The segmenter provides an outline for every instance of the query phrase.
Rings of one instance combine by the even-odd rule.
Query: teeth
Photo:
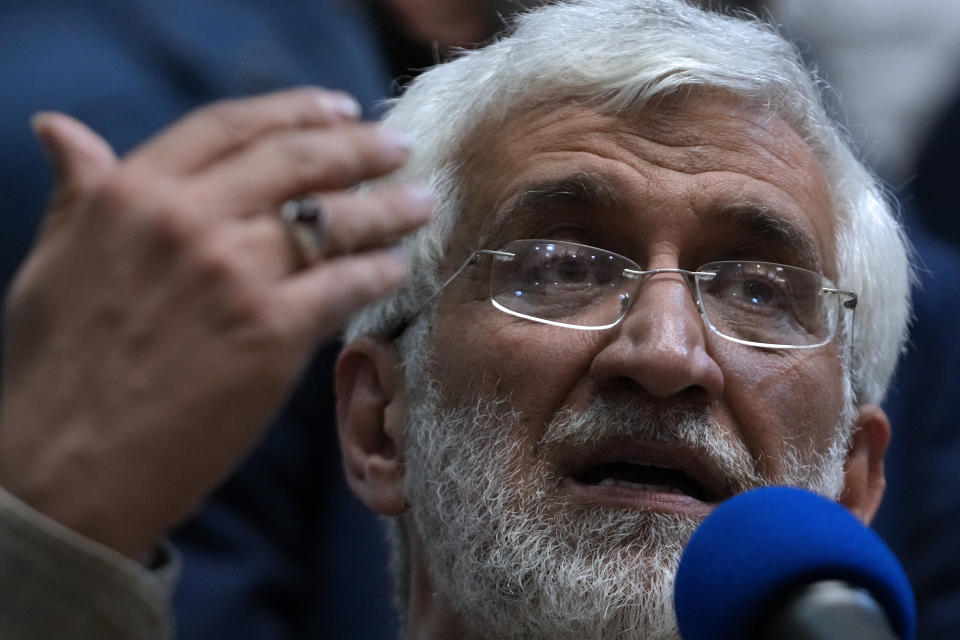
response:
[[[597,486],[620,491],[636,491],[651,493],[685,494],[699,500],[709,500],[712,494],[697,481],[688,476],[683,470],[638,463],[617,461],[608,463],[602,463],[587,469],[576,476],[576,480],[584,484]]]
[[[665,493],[676,494],[683,495],[683,492],[676,488],[671,486],[665,485],[637,485],[642,491]]]
[[[635,483],[626,481],[619,481],[610,477],[606,477],[597,484],[603,486],[620,486],[630,488],[635,490],[653,493],[659,493],[684,494],[681,490],[675,487],[668,485],[660,485]]]

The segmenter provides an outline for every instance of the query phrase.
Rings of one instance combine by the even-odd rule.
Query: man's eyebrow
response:
[[[547,214],[559,205],[578,205],[586,209],[612,209],[618,207],[621,199],[619,193],[609,181],[597,175],[585,172],[576,172],[557,179],[531,184],[512,196],[495,214],[490,228],[496,229],[508,226],[517,215],[542,213]]]
[[[749,235],[766,239],[789,250],[798,266],[822,273],[823,259],[814,241],[810,236],[784,217],[775,213],[769,206],[746,202],[726,205],[719,212],[725,218],[732,219],[734,225]]]
[[[621,207],[623,197],[611,182],[602,176],[586,172],[575,172],[559,178],[531,184],[512,196],[495,214],[489,230],[509,228],[512,222],[520,215],[548,215],[559,206],[570,205],[580,206],[585,210],[615,210]],[[819,250],[811,237],[797,226],[768,206],[747,201],[728,204],[720,209],[719,213],[747,235],[764,239],[787,250],[793,264],[822,273],[823,260]]]

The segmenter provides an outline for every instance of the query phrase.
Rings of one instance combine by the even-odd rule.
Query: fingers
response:
[[[284,282],[280,294],[282,303],[287,310],[295,332],[309,337],[315,342],[333,337],[350,316],[364,306],[399,288],[409,273],[409,264],[406,255],[396,248],[391,248],[359,254],[353,254],[318,263],[315,267],[296,273]]]
[[[236,256],[240,266],[246,270],[248,279],[273,283],[287,276],[300,266],[301,261],[291,239],[289,231],[281,221],[268,216],[257,216],[241,224],[227,225],[218,230],[216,237],[212,240],[216,247],[215,251]]]
[[[58,198],[67,197],[71,194],[87,190],[99,181],[105,173],[114,168],[118,163],[117,157],[107,142],[100,136],[78,120],[65,114],[54,112],[38,112],[31,120],[31,126],[49,158],[55,172]]]
[[[406,263],[390,251],[378,250],[428,221],[433,203],[423,187],[390,185],[348,194],[346,188],[397,170],[409,157],[410,143],[407,137],[373,125],[354,122],[355,103],[343,94],[303,89],[244,100],[229,101],[197,112],[124,159],[123,166],[104,140],[75,119],[61,114],[39,114],[32,122],[56,169],[61,187],[81,190],[96,185],[121,185],[99,197],[87,198],[89,206],[117,208],[138,214],[107,217],[117,238],[130,231],[140,239],[143,224],[169,225],[167,218],[191,219],[203,215],[204,225],[173,227],[190,229],[173,238],[184,246],[163,255],[196,255],[207,242],[213,250],[237,257],[240,270],[251,280],[271,281],[288,301],[303,330],[319,337],[333,333],[352,312],[398,287],[406,273]],[[299,271],[299,256],[278,213],[281,202],[299,195],[320,192],[327,211],[329,255],[336,256]],[[190,165],[203,168],[173,180],[155,167],[168,162],[168,172],[188,173]],[[221,209],[235,213],[231,220],[212,215]],[[135,255],[144,256],[131,248],[129,237],[121,243]],[[119,189],[128,184],[139,185],[134,189]]]
[[[234,102],[188,118],[120,163],[106,142],[77,121],[58,114],[39,114],[33,124],[57,171],[60,188],[77,194],[55,218],[67,222],[39,241],[8,307],[9,342],[19,348],[4,351],[3,428],[29,445],[14,449],[23,466],[10,472],[37,489],[33,495],[60,497],[55,488],[86,482],[92,500],[48,503],[50,516],[135,557],[208,491],[252,442],[284,398],[309,352],[320,339],[332,336],[351,313],[401,285],[409,267],[396,252],[375,248],[420,224],[429,214],[429,198],[414,189],[384,187],[356,194],[332,193],[398,168],[410,153],[406,141],[371,126],[350,122],[349,109],[319,103],[333,95],[316,90]],[[319,191],[329,200],[332,247],[340,252],[364,249],[302,268],[277,209],[282,200]],[[105,505],[130,516],[121,531],[102,525]],[[218,218],[212,205],[234,206],[245,215]],[[149,514],[141,508],[144,494],[161,496]]]
[[[327,214],[326,227],[329,255],[338,255],[395,243],[399,238],[429,221],[433,207],[433,198],[428,188],[417,185],[388,185],[366,191],[346,194],[342,193],[322,198]]]
[[[328,91],[316,88],[299,88],[258,97],[222,101],[194,112],[132,153],[130,157],[135,164],[146,164],[174,175],[187,175],[273,131],[325,127],[354,120],[360,115],[360,107],[354,99],[345,93]]]
[[[386,185],[358,193],[341,193],[322,197],[325,212],[326,248],[324,261],[329,261],[339,255],[391,246],[401,238],[429,221],[433,207],[433,198],[428,188],[417,185]],[[247,266],[248,278],[271,282],[300,275],[296,272],[304,264],[290,230],[275,211],[218,226],[211,239],[217,253],[238,256],[238,262]]]
[[[198,191],[202,193],[208,210],[232,216],[253,214],[266,210],[274,211],[286,200],[311,192],[324,192],[349,188],[362,181],[380,177],[398,169],[409,158],[410,142],[406,136],[371,124],[356,124],[334,128],[291,131],[276,133],[215,164],[198,179]]]

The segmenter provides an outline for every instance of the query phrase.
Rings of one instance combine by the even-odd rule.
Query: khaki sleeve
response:
[[[63,640],[167,640],[173,637],[173,624],[170,605],[172,591],[178,570],[178,557],[170,546],[160,550],[157,568],[149,569],[103,545],[79,535],[35,510],[0,488],[0,635],[5,640],[46,640],[52,638]]]

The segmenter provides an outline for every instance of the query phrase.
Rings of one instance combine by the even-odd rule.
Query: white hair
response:
[[[534,108],[556,104],[583,103],[605,113],[636,114],[657,100],[698,90],[722,91],[783,118],[803,139],[823,167],[831,192],[837,225],[837,285],[859,292],[855,331],[846,323],[843,336],[852,342],[846,384],[858,402],[881,402],[907,335],[911,273],[904,233],[882,188],[856,156],[822,104],[819,82],[806,68],[795,48],[771,26],[757,19],[708,12],[680,0],[570,0],[545,6],[517,18],[512,34],[421,74],[392,106],[385,125],[408,133],[414,141],[414,154],[398,179],[430,182],[438,202],[435,221],[407,241],[414,276],[400,292],[358,314],[347,329],[347,339],[362,334],[389,336],[434,292],[450,234],[463,210],[462,175],[478,132],[495,130],[499,123]],[[424,348],[406,338],[399,342],[403,350]]]

